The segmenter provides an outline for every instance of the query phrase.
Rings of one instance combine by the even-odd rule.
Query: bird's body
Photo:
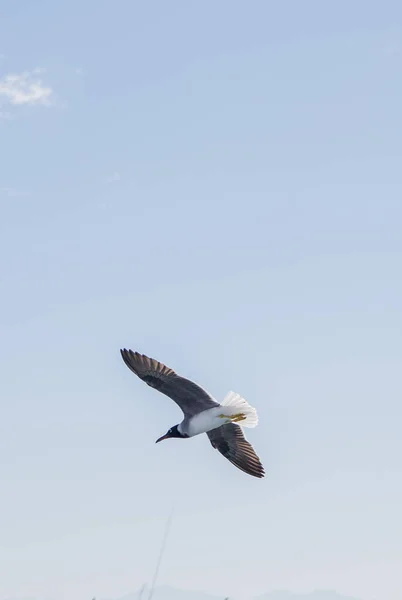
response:
[[[243,426],[253,427],[257,425],[258,421],[255,409],[250,406],[240,395],[230,392],[221,404],[216,402],[216,406],[202,411],[190,417],[185,417],[178,427],[179,432],[191,437],[214,430],[226,424],[239,422]]]
[[[221,407],[219,405],[216,407],[208,409],[188,418],[185,417],[181,423],[178,426],[179,432],[191,437],[208,432],[232,421],[228,414],[224,414]],[[226,413],[234,411],[225,411]]]
[[[159,362],[133,351],[124,349],[120,352],[126,365],[139,377],[149,385],[173,399],[183,411],[184,417],[181,423],[173,427],[163,436],[157,440],[157,442],[170,438],[189,438],[203,433],[207,434],[213,447],[217,449],[236,466],[247,473],[256,477],[264,477],[264,468],[249,442],[246,440],[239,424],[244,427],[255,427],[258,422],[256,410],[252,407],[238,394],[229,392],[222,403],[218,402],[197,384],[176,374],[173,370]]]

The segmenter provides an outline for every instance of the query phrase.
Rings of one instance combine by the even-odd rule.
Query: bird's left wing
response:
[[[228,423],[206,433],[212,445],[216,449],[233,464],[241,470],[252,476],[259,478],[263,478],[265,473],[261,462],[250,443],[246,439],[241,427],[234,423]]]
[[[131,350],[124,349],[120,351],[123,359],[128,368],[151,387],[166,395],[176,402],[186,416],[190,417],[206,409],[218,406],[218,404],[205,390],[195,383],[176,374],[173,370],[156,360],[140,354]]]

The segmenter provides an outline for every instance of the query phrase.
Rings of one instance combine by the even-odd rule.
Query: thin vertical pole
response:
[[[152,583],[148,600],[152,600],[161,564],[164,553],[166,546],[167,539],[171,524],[173,515],[173,509],[167,521],[164,534],[160,551],[158,558],[154,575]]]

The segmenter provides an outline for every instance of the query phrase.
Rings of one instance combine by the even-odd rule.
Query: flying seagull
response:
[[[255,427],[258,422],[256,410],[247,403],[240,395],[233,392],[228,393],[220,405],[203,389],[195,383],[178,375],[171,369],[156,360],[131,350],[124,349],[120,351],[125,363],[130,370],[151,387],[170,397],[181,409],[184,415],[182,422],[170,428],[167,433],[158,439],[156,443],[169,438],[189,438],[202,433],[206,433],[212,445],[216,449],[233,464],[241,470],[250,475],[260,478],[264,477],[264,469],[252,446],[246,439],[241,427]]]

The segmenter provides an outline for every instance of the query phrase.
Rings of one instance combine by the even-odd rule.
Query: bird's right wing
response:
[[[260,478],[264,477],[265,472],[261,462],[250,443],[246,439],[241,427],[234,423],[228,423],[206,433],[212,445],[216,449],[233,464],[241,470],[252,476]]]
[[[151,387],[166,395],[176,402],[186,416],[190,417],[206,409],[218,406],[218,404],[208,393],[195,383],[178,375],[171,369],[156,360],[140,354],[131,350],[122,349],[121,354],[123,359],[128,368]]]

